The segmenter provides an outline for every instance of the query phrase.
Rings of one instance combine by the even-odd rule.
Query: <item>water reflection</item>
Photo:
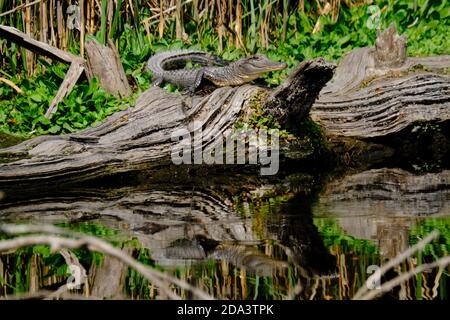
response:
[[[316,224],[323,226],[322,231],[326,233],[329,228],[338,227],[348,238],[346,243],[353,243],[353,248],[356,252],[336,253],[339,265],[348,267],[339,269],[340,280],[350,268],[356,273],[366,273],[371,265],[378,265],[394,257],[434,229],[438,229],[441,234],[440,239],[427,247],[424,253],[408,259],[385,277],[384,281],[425,262],[433,261],[439,256],[449,254],[450,246],[450,172],[430,173],[418,176],[402,170],[383,168],[346,176],[327,184],[313,208]],[[424,299],[446,298],[448,294],[447,290],[448,278],[444,270],[428,272],[417,276],[411,281],[403,284],[386,297],[405,299]],[[337,241],[333,244],[337,250],[342,249],[342,242]],[[372,261],[361,261],[370,256]],[[360,243],[354,243],[357,238]]]
[[[450,171],[443,171],[438,174],[430,173],[418,176],[399,169],[376,169],[348,176],[330,183],[326,186],[313,210],[315,217],[334,217],[343,229],[345,233],[359,239],[373,240],[380,249],[381,258],[391,258],[407,248],[409,244],[409,230],[425,217],[445,217],[450,216]]]
[[[129,187],[114,189],[70,189],[26,199],[22,196],[13,201],[0,204],[0,223],[55,223],[107,238],[144,263],[162,268],[203,289],[218,298],[229,299],[349,299],[366,280],[368,268],[396,255],[429,229],[440,227],[444,232],[439,246],[443,251],[450,250],[449,221],[450,175],[448,171],[420,176],[415,176],[397,169],[371,170],[332,181],[326,185],[316,201],[316,195],[295,192],[294,187],[285,181],[283,192],[265,196],[261,190],[273,190],[272,185],[259,185],[257,197],[242,197],[240,192],[229,192],[230,188],[224,185],[207,188],[192,185],[172,186],[162,189],[160,185]],[[0,255],[0,296],[7,296],[17,292],[56,288],[67,279],[64,260],[57,254],[53,255],[43,248],[31,248]],[[89,280],[81,289],[85,295],[101,298],[121,298],[144,299],[163,298],[153,286],[133,271],[111,258],[78,250],[77,254],[88,271]],[[397,298],[445,298],[448,278],[445,272],[424,274],[387,296]],[[430,258],[426,255],[408,261],[400,267],[405,270]],[[181,297],[190,298],[187,292],[179,291]],[[423,218],[431,215],[438,218]]]

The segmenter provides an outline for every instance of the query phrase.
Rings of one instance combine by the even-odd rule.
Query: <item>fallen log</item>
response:
[[[442,56],[418,58],[410,58],[406,56],[406,37],[398,35],[394,24],[383,32],[379,32],[374,48],[362,48],[353,50],[343,58],[336,70],[334,78],[323,89],[319,97],[312,107],[310,114],[312,119],[320,123],[328,136],[343,136],[361,139],[385,136],[396,133],[417,122],[438,122],[450,119],[450,76],[448,72],[450,65],[450,56]]]
[[[252,114],[256,103],[262,106],[263,114],[282,124],[304,116],[322,87],[332,76],[334,65],[320,58],[312,61],[303,62],[289,79],[283,85],[283,89],[272,92],[266,88],[252,85],[247,85],[232,88],[228,87],[220,88],[207,95],[190,97],[183,94],[172,94],[158,87],[152,87],[139,97],[134,106],[110,116],[104,123],[77,133],[59,136],[42,136],[24,142],[18,145],[0,150],[0,189],[20,188],[30,185],[42,187],[57,184],[72,184],[120,173],[143,171],[160,166],[167,166],[173,164],[172,157],[178,145],[179,132],[195,139],[200,123],[202,134],[195,146],[204,151],[222,138],[230,136],[238,122]],[[291,107],[283,108],[286,103],[283,99],[278,99],[280,92],[292,99]]]

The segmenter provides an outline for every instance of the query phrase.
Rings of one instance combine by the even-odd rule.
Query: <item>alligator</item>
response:
[[[174,51],[167,51],[156,54],[149,59],[146,68],[147,71],[152,71],[153,75],[152,81],[154,85],[160,85],[165,82],[167,82],[184,87],[192,94],[197,91],[205,81],[205,80],[217,87],[232,86],[238,86],[256,79],[266,72],[285,69],[288,65],[283,62],[278,62],[270,60],[266,56],[259,54],[248,57],[232,62],[227,61],[203,51],[187,50],[176,50]],[[199,68],[187,69],[183,68],[187,61],[191,61],[196,64],[201,64]]]

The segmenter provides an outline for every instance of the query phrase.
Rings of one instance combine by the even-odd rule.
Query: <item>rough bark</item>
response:
[[[250,85],[232,88],[226,87],[217,89],[208,95],[191,97],[181,94],[171,94],[158,87],[153,87],[146,91],[137,99],[135,106],[111,116],[103,123],[95,127],[84,130],[76,134],[57,136],[41,136],[12,147],[0,150],[0,162],[7,162],[0,165],[0,189],[12,187],[19,188],[38,183],[41,187],[46,185],[76,183],[117,173],[123,173],[148,169],[172,164],[171,153],[178,140],[171,140],[174,133],[183,131],[192,135],[197,124],[202,124],[202,136],[199,144],[204,150],[219,138],[228,136],[234,128],[237,121],[245,114],[253,113],[252,98],[268,89]],[[285,108],[284,113],[279,111],[284,102],[280,100],[270,100],[276,111],[275,120],[279,117],[285,119],[292,117],[297,118],[296,113],[304,114],[320,90],[319,86],[309,86],[310,82],[323,76],[323,84],[330,78],[332,67],[321,59],[304,64],[305,74],[295,73],[283,87],[284,94],[291,91],[290,97],[295,97],[296,104],[302,101],[301,96],[307,97],[302,105],[293,109]]]
[[[315,60],[305,61],[299,64],[290,74],[288,80],[283,83],[273,91],[263,105],[263,109],[265,113],[269,114],[274,118],[282,125],[293,127],[308,114],[311,107],[316,99],[318,94],[323,87],[333,75],[335,65],[320,58]]]
[[[396,133],[416,122],[431,121],[444,121],[450,119],[450,76],[447,71],[450,66],[450,56],[441,56],[422,58],[407,58],[406,53],[406,37],[398,35],[395,26],[391,25],[387,30],[379,34],[374,48],[362,48],[353,50],[343,58],[335,72],[334,79],[325,86],[311,110],[311,118],[320,123],[328,135],[364,138],[378,137]]]
[[[104,46],[93,40],[85,42],[87,58],[87,74],[89,79],[95,77],[100,81],[100,86],[108,92],[119,98],[129,97],[132,92],[128,82],[116,48],[110,40],[108,42],[108,47]]]

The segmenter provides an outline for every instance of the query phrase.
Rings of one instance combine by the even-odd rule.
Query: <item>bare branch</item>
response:
[[[11,296],[5,297],[0,297],[0,301],[3,300],[19,300],[42,299],[55,299],[55,291],[45,290],[39,290],[39,291],[31,293],[30,292],[22,294],[16,294]],[[78,294],[67,292],[61,292],[58,297],[69,300],[85,300],[100,299],[92,296],[88,297]]]
[[[191,292],[199,298],[204,299],[214,299],[209,294],[185,282],[170,275],[148,267],[106,242],[91,236],[87,236],[55,227],[46,225],[39,226],[39,225],[28,226],[24,225],[1,225],[0,232],[11,234],[32,233],[38,232],[45,233],[51,233],[75,237],[80,239],[71,239],[59,236],[47,235],[39,235],[21,236],[14,239],[0,241],[0,251],[5,251],[38,244],[47,244],[55,251],[63,248],[72,249],[86,247],[90,250],[100,252],[116,258],[137,271],[150,281],[160,288],[161,292],[165,294],[172,299],[180,299],[180,297],[171,290],[167,283],[171,283]]]

